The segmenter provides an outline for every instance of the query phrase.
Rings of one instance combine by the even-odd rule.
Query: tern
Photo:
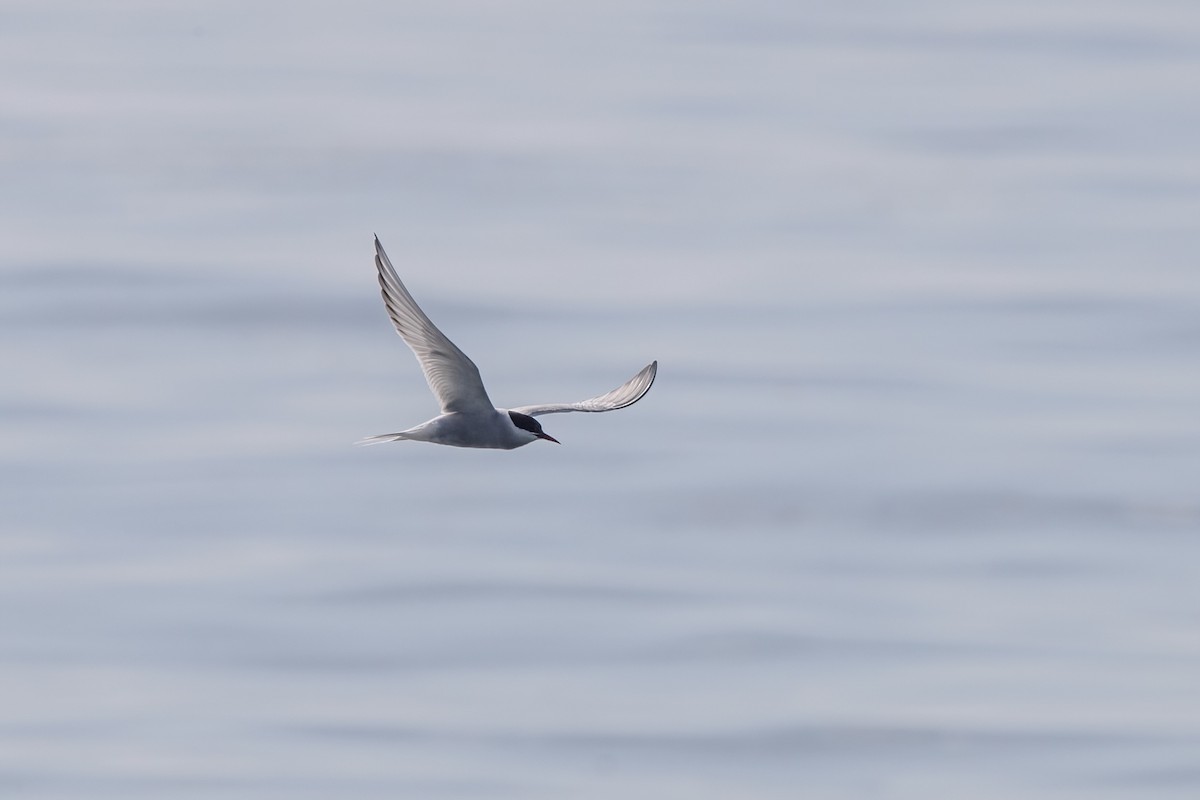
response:
[[[407,440],[470,448],[514,449],[539,440],[561,443],[544,431],[535,416],[568,412],[605,412],[627,407],[638,401],[648,392],[656,377],[657,361],[652,362],[619,387],[599,396],[573,403],[556,403],[524,406],[508,409],[495,407],[489,398],[476,365],[438,329],[418,305],[400,279],[379,240],[375,236],[375,262],[384,303],[396,331],[417,357],[431,390],[440,404],[441,414],[417,426],[400,432],[371,436],[359,441],[362,445]]]

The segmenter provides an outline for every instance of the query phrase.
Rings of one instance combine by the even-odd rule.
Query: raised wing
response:
[[[384,303],[395,329],[417,357],[430,387],[440,404],[442,413],[484,411],[492,411],[494,407],[488,397],[476,365],[435,326],[419,307],[399,278],[377,236],[375,242],[376,255],[375,259]]]
[[[585,412],[604,412],[624,408],[638,401],[648,392],[656,377],[657,361],[654,361],[622,385],[611,391],[593,398],[574,403],[534,405],[510,409],[512,411],[532,416],[576,411]]]

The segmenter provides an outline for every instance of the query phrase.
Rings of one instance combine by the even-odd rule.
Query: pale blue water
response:
[[[0,364],[0,796],[27,798],[1194,798],[1200,790],[1200,273],[1200,104],[1200,11],[1185,3],[629,4],[179,4],[37,2],[0,10]],[[498,454],[410,444],[356,450],[353,439],[418,423],[436,411],[413,358],[390,330],[373,282],[373,231],[433,318],[478,362],[497,404],[576,399],[608,389],[657,357],[660,380],[644,402],[619,414],[546,417],[547,430],[565,442]]]

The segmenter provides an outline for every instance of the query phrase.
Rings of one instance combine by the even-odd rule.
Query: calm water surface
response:
[[[0,746],[0,795],[27,798],[1194,798],[1200,790],[1200,274],[1199,12],[1187,4],[924,2],[899,8],[770,3],[472,4],[15,4],[0,16],[0,231]],[[374,231],[430,315],[477,361],[499,405],[590,397],[659,358],[660,382],[642,403],[618,414],[547,417],[546,429],[565,443],[497,454],[410,444],[356,450],[354,439],[418,423],[436,411],[413,358],[387,325],[370,261]]]

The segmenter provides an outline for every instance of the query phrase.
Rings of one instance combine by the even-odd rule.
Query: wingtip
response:
[[[378,236],[374,235],[375,261],[377,269],[380,273],[381,279],[384,268],[384,261],[389,260]]]
[[[640,399],[646,395],[654,384],[657,376],[658,361],[655,358],[646,369],[648,376],[648,380],[645,388],[638,399]]]

